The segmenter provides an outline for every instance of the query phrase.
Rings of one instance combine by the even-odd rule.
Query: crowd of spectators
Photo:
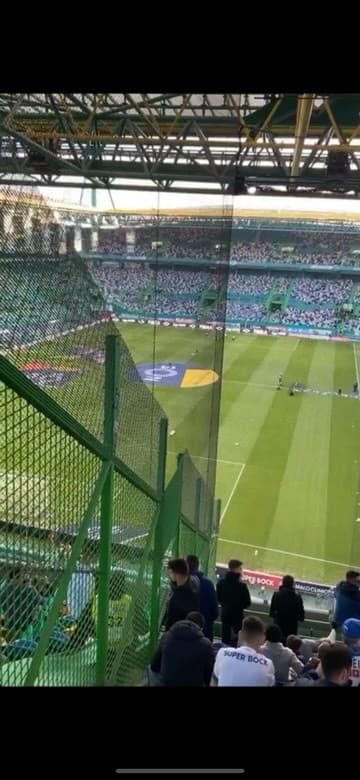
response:
[[[107,294],[118,293],[124,290],[134,291],[154,286],[159,291],[176,293],[176,295],[188,295],[192,293],[200,293],[207,289],[217,289],[221,280],[215,273],[191,270],[187,271],[176,269],[169,270],[148,268],[142,263],[130,268],[111,263],[97,264],[90,262],[88,267],[93,277],[97,283]]]
[[[327,329],[334,328],[337,323],[337,314],[335,308],[317,309],[306,309],[299,307],[288,306],[285,311],[280,311],[276,312],[276,322],[277,322],[283,325],[302,325],[311,328],[323,328]]]
[[[346,320],[344,324],[344,329],[358,336],[360,333],[360,320],[356,318],[349,316]]]
[[[13,260],[2,260],[0,270],[1,303],[0,308],[0,345],[20,345],[28,342],[40,340],[53,335],[59,335],[66,330],[90,323],[96,319],[99,311],[104,311],[102,285],[96,284],[84,274],[83,266],[71,259],[65,259],[60,263],[52,263],[46,260],[37,260],[25,261],[13,258]]]
[[[268,242],[263,241],[259,242],[235,242],[231,247],[230,259],[233,263],[237,262],[247,264],[268,263],[277,264],[290,263],[296,265],[312,265],[325,266],[348,265],[353,266],[357,265],[356,255],[352,255],[350,251],[341,250],[343,251],[332,250],[330,245],[322,248],[318,246],[311,249],[308,247],[305,249],[298,248],[290,238],[288,248]]]
[[[127,251],[126,234],[125,230],[121,229],[113,230],[100,229],[98,232],[98,246],[96,251],[105,255],[118,254],[126,257]]]
[[[356,289],[356,280],[350,278],[342,279],[321,278],[312,275],[290,276],[266,273],[248,273],[235,270],[229,273],[228,286],[229,295],[226,306],[227,321],[239,321],[249,325],[271,320],[271,324],[298,325],[310,328],[332,329],[339,326],[346,329],[359,331],[359,323],[356,317],[342,314],[336,307],[351,300],[356,304],[360,299],[360,284]],[[222,319],[219,313],[224,314],[225,306],[219,304],[220,298],[203,308],[202,295],[207,290],[218,292],[223,281],[222,276],[210,271],[183,269],[164,269],[154,270],[144,265],[128,267],[121,264],[107,263],[103,264],[90,262],[88,266],[97,285],[104,293],[108,303],[116,303],[124,312],[151,317],[156,316],[217,320]],[[274,296],[283,296],[282,308],[269,312],[267,299],[271,290]],[[284,298],[289,293],[289,300]]]
[[[353,302],[356,303],[360,303],[360,283],[356,288],[354,292],[353,298]]]
[[[275,279],[275,283],[274,292],[277,294],[284,295],[287,291],[291,282],[291,281],[290,277],[283,276],[279,276],[277,275]]]
[[[157,312],[164,316],[175,316],[191,318],[197,317],[199,313],[199,300],[196,298],[188,299],[179,301],[171,297],[171,299],[162,293],[161,296],[148,305],[152,306]]]
[[[344,302],[348,300],[354,283],[351,279],[338,280],[332,279],[319,279],[312,277],[304,277],[296,279],[292,287],[290,300],[295,299],[308,304],[313,303],[319,305],[326,303],[330,303],[334,304]]]
[[[278,591],[273,594],[270,609],[271,623],[266,626],[258,616],[245,614],[251,607],[251,596],[243,577],[242,561],[234,560],[229,561],[227,573],[217,583],[216,592],[211,582],[199,570],[199,561],[196,556],[169,561],[168,572],[171,583],[171,592],[164,618],[164,631],[149,667],[149,685],[172,687],[186,686],[197,687],[219,686],[224,687],[360,687],[360,573],[349,571],[344,582],[339,583],[336,592],[335,621],[327,637],[318,640],[298,636],[299,625],[306,621],[302,597],[296,591],[293,577],[286,574]],[[213,626],[221,606],[222,641],[213,640]]]
[[[0,584],[0,663],[13,660],[33,654],[37,646],[40,635],[53,601],[55,584],[50,582],[48,576],[37,573],[30,573],[20,565],[10,569]],[[65,601],[59,609],[58,620],[50,640],[49,652],[61,652],[69,640],[74,617],[70,615]]]
[[[153,280],[155,287],[165,292],[173,292],[177,295],[196,293],[200,293],[207,289],[216,289],[218,285],[218,278],[212,273],[208,273],[204,271],[182,271],[175,269],[170,271],[158,270],[154,271]]]
[[[258,303],[240,302],[229,300],[226,306],[226,316],[227,320],[257,322],[264,320],[267,314],[265,306]]]
[[[285,575],[278,591],[273,594],[267,627],[256,615],[248,614],[251,609],[251,595],[243,577],[243,566],[240,560],[230,560],[225,576],[219,578],[216,587],[201,570],[197,555],[188,555],[187,559],[181,558],[168,561],[168,572],[171,588],[163,620],[163,632],[149,668],[149,681],[151,685],[204,687],[208,686],[253,687],[285,686],[296,687],[360,687],[360,573],[351,569],[336,588],[334,617],[330,632],[323,640],[298,636],[306,618],[302,598],[296,591],[293,576]],[[54,598],[58,582],[41,573],[29,573],[25,567],[18,565],[11,568],[0,582],[0,664],[34,655]],[[98,581],[92,553],[83,554],[70,580],[64,602],[60,605],[57,623],[51,635],[48,653],[72,653],[95,641],[98,612]],[[124,572],[116,571],[111,575],[109,587],[109,613],[108,636],[109,653],[114,652],[123,638],[130,651],[137,652],[149,642],[149,623],[145,613],[138,609],[128,591]],[[221,641],[216,639],[214,627],[220,612],[222,626]]]
[[[136,230],[135,244],[127,246],[125,230],[121,229],[109,231],[99,230],[99,242],[97,251],[105,255],[118,254],[122,257],[133,254],[137,256],[150,259],[159,255],[176,258],[214,259],[220,257],[229,258],[232,263],[291,263],[297,265],[317,265],[322,266],[347,265],[354,266],[358,265],[357,255],[353,252],[357,245],[353,235],[317,232],[283,231],[246,231],[234,230],[231,237],[229,231],[208,227],[155,227]]]
[[[273,279],[270,274],[246,274],[236,270],[229,274],[228,285],[228,291],[238,293],[236,294],[243,295],[254,296],[265,295],[270,291]]]

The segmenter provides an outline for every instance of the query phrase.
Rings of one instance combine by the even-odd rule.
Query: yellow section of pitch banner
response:
[[[181,388],[189,388],[200,387],[215,383],[219,379],[218,374],[214,371],[210,369],[186,369],[183,378],[181,382]]]

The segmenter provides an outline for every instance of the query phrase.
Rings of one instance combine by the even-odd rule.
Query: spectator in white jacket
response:
[[[243,622],[242,629],[239,634],[239,644],[237,648],[225,647],[219,650],[217,654],[214,668],[212,685],[223,687],[265,687],[274,686],[275,680],[274,667],[272,661],[259,651],[265,639],[265,628],[263,623],[258,617],[246,617]]]

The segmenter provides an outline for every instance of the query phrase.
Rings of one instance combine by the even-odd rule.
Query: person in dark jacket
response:
[[[189,568],[190,576],[198,578],[199,584],[199,592],[200,604],[199,611],[203,616],[205,621],[204,630],[204,634],[212,643],[214,634],[214,629],[213,625],[218,616],[218,602],[215,588],[212,582],[199,568],[199,558],[195,555],[188,555],[186,560]]]
[[[341,581],[337,586],[335,592],[335,599],[336,601],[334,619],[334,626],[340,631],[345,621],[350,618],[360,619],[360,574],[355,571],[351,570],[347,572],[345,581]]]
[[[282,584],[277,592],[273,595],[270,608],[270,615],[282,631],[284,645],[287,639],[290,634],[297,635],[298,631],[298,623],[304,621],[305,617],[303,602],[301,595],[297,594],[294,585],[294,579],[290,574],[283,577]]]
[[[241,629],[244,615],[244,610],[250,606],[251,600],[249,590],[246,584],[241,581],[242,571],[242,562],[238,560],[229,560],[228,569],[224,578],[220,579],[217,584],[217,596],[222,609],[221,613],[222,627],[222,640],[224,644],[229,645],[233,644],[236,645],[238,634]]]
[[[1,592],[0,599],[0,611],[3,616],[3,621],[6,639],[9,643],[21,637],[21,635],[39,618],[41,603],[41,597],[37,590],[32,586],[30,578],[21,566],[16,566],[9,572],[8,579]]]
[[[158,676],[158,685],[177,687],[181,686],[202,687],[210,685],[215,658],[211,642],[203,635],[204,619],[199,612],[192,612],[187,615],[186,619],[175,623],[162,637],[150,665],[151,672]]]
[[[189,574],[188,564],[184,558],[170,560],[168,564],[168,572],[173,588],[173,590],[168,603],[164,622],[166,632],[170,629],[173,624],[179,621],[184,620],[189,612],[199,611],[200,600],[199,591],[195,578],[191,578]]]

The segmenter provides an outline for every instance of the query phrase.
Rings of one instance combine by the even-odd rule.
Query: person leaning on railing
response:
[[[7,643],[11,642],[22,636],[26,631],[38,618],[41,606],[41,597],[37,590],[33,587],[29,575],[25,572],[21,566],[16,566],[10,571],[6,582],[1,591],[0,602],[0,608],[3,618],[4,633]]]

